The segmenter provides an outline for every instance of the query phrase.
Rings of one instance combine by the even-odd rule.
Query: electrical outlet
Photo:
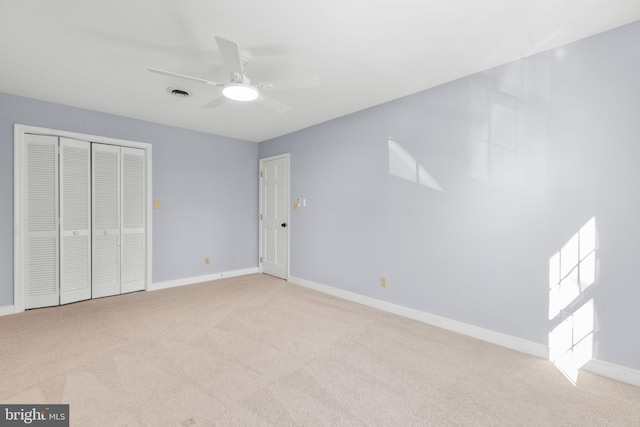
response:
[[[208,265],[209,263],[210,265],[210,259],[211,258],[207,257],[204,259],[204,263]]]
[[[382,287],[386,287],[387,285],[387,280],[386,276],[381,276],[380,281],[381,288]]]

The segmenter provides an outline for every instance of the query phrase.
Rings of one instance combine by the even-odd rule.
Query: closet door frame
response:
[[[150,289],[152,282],[152,210],[153,206],[152,197],[152,144],[119,139],[20,124],[14,124],[14,131],[14,313],[25,311],[26,289],[26,222],[24,217],[26,212],[25,206],[26,198],[25,135],[33,134],[60,137],[98,143],[141,149],[145,150],[145,208],[146,222],[145,245],[145,290]]]

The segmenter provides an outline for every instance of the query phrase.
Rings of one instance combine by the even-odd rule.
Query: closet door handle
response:
[[[104,230],[103,233],[105,235],[109,234],[108,230]]]
[[[73,234],[75,236],[76,236],[80,233],[78,231],[74,231]]]

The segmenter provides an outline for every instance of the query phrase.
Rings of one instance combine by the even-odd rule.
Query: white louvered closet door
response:
[[[93,228],[92,255],[92,298],[121,294],[120,281],[121,280],[120,243],[121,226],[120,221],[120,188],[120,147],[102,144],[92,143],[92,150],[92,224]]]
[[[145,167],[145,152],[141,149],[122,147],[121,152],[122,186],[122,270],[121,290],[122,293],[144,290],[145,286]]]
[[[90,163],[91,144],[87,142],[60,138],[60,161],[59,165],[60,195],[60,304],[64,304],[91,298],[91,208],[90,192],[91,188]]]
[[[26,192],[25,196],[26,242],[25,264],[26,282],[25,309],[55,305],[59,305],[59,256],[58,233],[58,138],[52,136],[26,135],[25,145],[26,177]]]

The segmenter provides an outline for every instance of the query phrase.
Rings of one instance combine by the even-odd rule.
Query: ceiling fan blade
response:
[[[227,101],[227,98],[224,96],[220,96],[209,103],[203,106],[203,108],[216,108],[218,107]]]
[[[152,68],[147,68],[150,72],[169,76],[181,78],[199,82],[210,85],[217,86],[224,86],[224,84],[219,83],[196,77],[181,74],[163,70]]]
[[[242,65],[239,48],[237,43],[219,37],[215,37],[223,59],[226,68],[232,75],[232,79],[237,80],[243,80],[244,78]]]
[[[279,114],[282,114],[291,109],[286,105],[267,97],[261,96],[259,99],[260,104],[269,109]]]
[[[311,75],[313,76],[308,76],[296,78],[285,80],[274,81],[261,83],[257,85],[260,89],[275,90],[284,90],[306,88],[318,87],[320,84],[320,80],[318,75]]]

